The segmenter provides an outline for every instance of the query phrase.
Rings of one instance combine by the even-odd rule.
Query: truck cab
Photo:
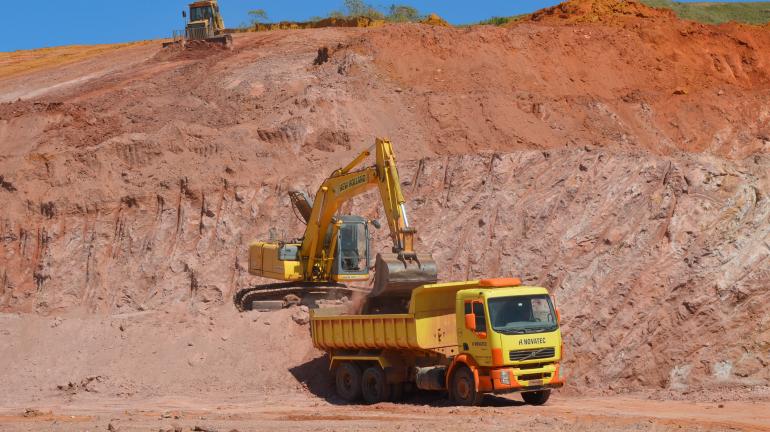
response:
[[[487,279],[479,282],[479,288],[457,291],[456,306],[458,355],[469,362],[478,383],[478,391],[499,393],[523,388],[536,391],[547,389],[560,382],[559,377],[559,362],[561,358],[562,342],[559,326],[559,314],[546,290],[540,287],[514,286],[516,282],[509,279]],[[461,391],[466,386],[460,385]]]

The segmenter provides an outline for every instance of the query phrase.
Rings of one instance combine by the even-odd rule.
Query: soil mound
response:
[[[448,27],[449,25],[450,24],[438,15],[434,13],[431,13],[423,20],[420,22],[423,24],[438,26]]]
[[[630,18],[641,18],[676,19],[676,15],[670,10],[652,8],[636,0],[571,0],[536,12],[529,16],[532,21],[554,21],[580,23],[597,22],[609,23]]]
[[[224,44],[208,42],[204,40],[192,40],[185,43],[170,44],[162,49],[154,56],[154,60],[162,62],[173,61],[193,60],[200,59],[229,50]]]
[[[324,371],[327,366],[312,346],[307,325],[297,324],[292,316],[301,312],[297,307],[267,314],[255,312],[241,315],[223,308],[213,316],[191,314],[178,304],[164,311],[152,311],[106,316],[64,314],[60,316],[23,318],[10,314],[0,314],[0,338],[19,333],[35,334],[35,338],[3,343],[0,349],[0,366],[4,371],[2,383],[18,390],[0,395],[0,404],[7,406],[18,400],[30,400],[34,398],[56,397],[66,400],[85,397],[148,397],[171,394],[182,395],[214,394],[231,395],[241,392],[258,395],[262,399],[288,394],[309,395],[308,391],[326,395],[332,387]],[[35,368],[24,367],[35,363]]]

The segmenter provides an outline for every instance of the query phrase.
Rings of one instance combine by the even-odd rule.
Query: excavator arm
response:
[[[376,147],[376,168],[380,180],[378,184],[393,244],[393,253],[399,253],[414,254],[413,241],[415,230],[409,226],[405,205],[405,200],[402,193],[395,159],[390,142],[377,139]]]
[[[334,242],[324,242],[327,232],[336,233],[340,225],[336,224],[335,215],[343,203],[376,187],[379,191],[393,244],[393,254],[377,254],[375,286],[372,293],[377,296],[389,291],[391,287],[397,287],[399,291],[409,291],[420,284],[436,282],[437,274],[435,264],[430,256],[425,256],[421,261],[414,249],[414,238],[416,231],[409,223],[392,145],[388,140],[378,138],[374,145],[375,165],[355,170],[373,153],[371,147],[360,154],[347,165],[333,172],[320,186],[307,219],[307,225],[300,252],[301,259],[306,260],[305,273],[306,280],[323,279],[328,278],[328,272],[331,267],[330,260],[334,259]]]

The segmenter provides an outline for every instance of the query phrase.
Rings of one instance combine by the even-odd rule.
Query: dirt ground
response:
[[[628,1],[575,0],[505,27],[456,28],[406,24],[369,28],[335,28],[238,34],[232,51],[202,45],[190,50],[162,49],[159,42],[79,50],[75,47],[0,55],[0,388],[0,430],[104,429],[111,423],[122,430],[216,425],[217,429],[313,428],[331,430],[459,428],[456,418],[479,422],[479,428],[644,429],[766,430],[770,379],[770,112],[770,29],[732,24],[707,27]],[[484,408],[460,409],[421,394],[404,406],[344,407],[332,397],[324,357],[310,345],[307,326],[296,322],[298,310],[237,314],[230,299],[237,289],[258,282],[246,270],[247,243],[274,235],[286,239],[300,236],[303,226],[292,213],[286,190],[299,188],[311,194],[327,174],[373,143],[375,135],[393,140],[412,222],[418,229],[418,251],[433,253],[442,280],[511,275],[550,289],[561,309],[570,382],[545,408],[533,408],[493,397]],[[383,220],[381,207],[372,196],[355,198],[342,212]],[[389,250],[387,232],[375,232],[375,250]],[[315,62],[321,47],[329,48],[329,61]],[[181,410],[180,419],[162,415]]]
[[[487,396],[482,407],[453,407],[442,394],[425,392],[411,395],[402,403],[384,403],[373,406],[345,405],[334,393],[332,379],[326,374],[327,358],[311,347],[308,325],[300,318],[308,316],[299,307],[276,312],[235,314],[229,308],[215,313],[215,318],[171,312],[144,312],[106,317],[78,316],[33,317],[8,314],[0,316],[0,363],[4,388],[15,390],[0,394],[0,430],[18,431],[27,430],[95,431],[104,430],[138,431],[200,428],[219,431],[285,430],[354,431],[373,430],[455,430],[472,421],[476,430],[591,430],[729,430],[770,431],[770,389],[761,386],[750,389],[716,388],[689,394],[667,390],[626,393],[611,392],[591,395],[568,389],[556,392],[545,407],[526,406],[517,395]]]
[[[694,430],[703,431],[770,431],[770,402],[695,403],[662,401],[623,396],[595,398],[581,397],[556,398],[545,407],[524,406],[519,399],[506,397],[488,397],[484,408],[449,407],[421,400],[396,405],[388,403],[371,406],[347,406],[298,398],[272,398],[266,401],[262,395],[205,394],[194,397],[170,397],[139,400],[90,397],[63,404],[39,405],[38,411],[0,409],[0,427],[9,431],[45,430],[58,431],[112,430],[129,431],[165,430],[248,431],[254,430],[293,431],[299,429],[313,431],[394,431],[459,430],[473,424],[473,430],[506,431],[513,429],[537,431],[593,431],[597,430],[640,431]]]

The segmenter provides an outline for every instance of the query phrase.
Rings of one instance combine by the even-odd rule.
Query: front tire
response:
[[[373,366],[366,369],[363,374],[361,384],[361,389],[363,397],[366,403],[373,404],[383,402],[388,400],[390,396],[390,385],[387,383],[385,373],[383,369],[377,366]]]
[[[522,393],[522,397],[524,401],[528,404],[533,405],[542,405],[546,403],[550,396],[552,390],[539,390],[541,391],[526,392]]]
[[[451,382],[452,384],[451,393],[453,401],[459,405],[467,406],[480,405],[484,395],[476,388],[474,376],[471,370],[465,366],[461,366],[453,373]]]
[[[341,398],[348,402],[354,402],[361,398],[361,388],[362,374],[360,369],[356,364],[349,362],[344,362],[337,367],[335,376],[336,382],[336,392]]]

